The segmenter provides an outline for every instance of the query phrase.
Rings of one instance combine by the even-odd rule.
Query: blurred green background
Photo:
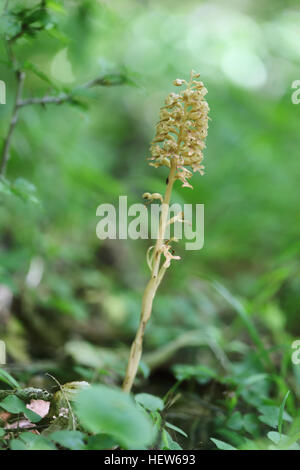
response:
[[[22,198],[0,192],[0,278],[3,302],[13,294],[12,306],[0,310],[1,338],[6,340],[9,363],[34,363],[41,360],[72,361],[67,377],[77,374],[88,377],[91,370],[98,368],[106,381],[118,383],[125,363],[126,353],[138,323],[141,297],[148,276],[145,254],[150,241],[113,240],[101,241],[96,238],[96,207],[103,203],[117,203],[119,195],[127,195],[130,203],[141,202],[143,192],[163,192],[167,171],[149,167],[146,160],[160,107],[175,78],[187,78],[191,69],[199,71],[208,91],[211,118],[205,154],[206,175],[192,177],[193,190],[175,186],[173,202],[205,204],[205,245],[201,251],[185,251],[182,243],[175,249],[182,259],[172,264],[155,300],[153,315],[146,336],[144,374],[153,371],[148,379],[140,380],[140,386],[159,395],[165,393],[180,375],[179,365],[211,367],[218,376],[242,377],[264,372],[276,374],[276,388],[270,381],[253,394],[269,400],[280,400],[287,389],[293,389],[295,411],[300,395],[300,366],[293,366],[290,358],[292,341],[300,337],[299,308],[300,293],[299,256],[299,189],[300,169],[298,153],[300,144],[299,121],[300,108],[291,101],[293,80],[299,79],[300,56],[299,33],[300,9],[297,1],[199,1],[157,0],[74,1],[50,2],[59,29],[40,32],[37,38],[22,38],[14,49],[18,58],[33,63],[59,87],[70,89],[99,75],[123,72],[128,78],[128,84],[90,89],[81,100],[85,106],[60,105],[30,106],[21,110],[19,123],[13,137],[6,179],[23,187]],[[0,79],[7,83],[7,105],[0,105],[0,134],[5,136],[15,92],[15,79],[12,71],[3,61],[0,65]],[[27,72],[24,96],[44,96],[52,87],[33,73]],[[202,385],[196,394],[211,403],[225,399],[221,390]],[[202,422],[195,441],[207,439],[202,426],[215,420],[213,410]],[[202,371],[198,383],[207,384],[207,374]],[[41,281],[31,286],[28,274]],[[1,43],[1,59],[6,60],[5,48]],[[25,2],[11,1],[16,6]]]

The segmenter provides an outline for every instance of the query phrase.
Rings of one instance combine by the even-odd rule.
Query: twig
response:
[[[9,127],[7,135],[4,141],[1,157],[0,176],[4,175],[9,157],[9,153],[11,142],[12,135],[16,126],[18,119],[20,106],[19,108],[19,104],[18,104],[21,98],[22,94],[25,77],[25,73],[22,71],[16,71],[17,81],[17,89],[15,102]]]
[[[4,140],[0,158],[0,177],[5,175],[7,165],[10,155],[10,149],[12,136],[18,121],[19,113],[20,109],[29,105],[35,105],[60,104],[74,101],[74,92],[77,90],[85,90],[98,85],[103,86],[111,86],[121,84],[125,82],[125,77],[121,74],[113,74],[96,78],[78,87],[69,93],[63,93],[58,96],[46,95],[43,97],[32,97],[24,100],[22,97],[25,77],[25,73],[19,66],[13,51],[13,43],[24,34],[24,27],[22,26],[21,31],[10,39],[6,39],[5,42],[9,59],[12,63],[17,79],[17,87],[15,101],[7,134]],[[4,12],[8,9],[9,0],[7,0],[4,7]],[[41,7],[45,7],[45,2],[41,0]],[[37,30],[41,28],[36,28]]]
[[[63,93],[57,96],[50,95],[46,95],[43,97],[33,97],[23,100],[18,100],[18,106],[19,108],[30,105],[38,105],[57,104],[61,104],[70,101],[74,100],[74,90],[69,93]],[[77,87],[76,90],[85,90],[91,88],[95,86],[109,86],[118,85],[124,83],[124,78],[120,75],[116,75],[113,77],[119,79],[114,82],[105,77],[99,77],[92,80],[84,84]]]
[[[9,126],[8,132],[4,140],[3,148],[1,153],[0,176],[4,176],[9,158],[9,154],[11,143],[11,138],[17,123],[20,109],[29,105],[40,105],[55,104],[59,105],[66,102],[72,102],[74,99],[74,90],[69,93],[64,93],[58,96],[46,95],[43,97],[33,97],[23,100],[22,98],[24,79],[25,81],[25,73],[18,69],[16,72],[18,86],[17,87],[16,98],[11,119]],[[114,75],[98,77],[82,85],[78,86],[76,90],[85,90],[97,86],[112,86],[119,85],[125,82],[125,77],[121,75],[116,74]],[[8,43],[7,48],[9,57],[15,67],[16,67],[16,61],[10,43]]]

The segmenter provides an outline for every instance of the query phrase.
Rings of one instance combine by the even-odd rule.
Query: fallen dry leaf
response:
[[[48,414],[50,407],[50,403],[51,402],[42,400],[36,399],[32,399],[30,402],[30,404],[27,404],[26,407],[37,414],[43,418]]]
[[[32,423],[27,419],[22,419],[18,421],[13,422],[15,423],[8,424],[5,426],[5,430],[16,429],[29,429],[34,427],[35,425]]]

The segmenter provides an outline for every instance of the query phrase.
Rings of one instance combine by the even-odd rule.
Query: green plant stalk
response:
[[[162,248],[164,243],[164,237],[168,221],[168,214],[172,191],[176,173],[176,163],[172,161],[167,186],[162,205],[157,241],[154,250],[151,277],[145,289],[142,301],[140,320],[136,335],[131,347],[127,368],[123,384],[123,390],[128,393],[131,391],[138,370],[143,348],[143,340],[146,326],[151,316],[153,302],[158,288],[163,278],[167,268],[161,265]]]

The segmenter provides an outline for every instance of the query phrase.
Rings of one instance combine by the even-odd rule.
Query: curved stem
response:
[[[131,391],[138,369],[142,353],[144,333],[147,324],[151,316],[153,301],[158,287],[167,269],[163,267],[160,268],[161,261],[162,247],[164,243],[164,239],[168,218],[169,207],[173,185],[175,180],[176,166],[176,162],[172,161],[166,190],[163,201],[158,232],[158,236],[154,250],[151,277],[145,289],[142,301],[142,304],[140,320],[136,335],[131,347],[127,368],[123,385],[123,390],[128,393]]]

